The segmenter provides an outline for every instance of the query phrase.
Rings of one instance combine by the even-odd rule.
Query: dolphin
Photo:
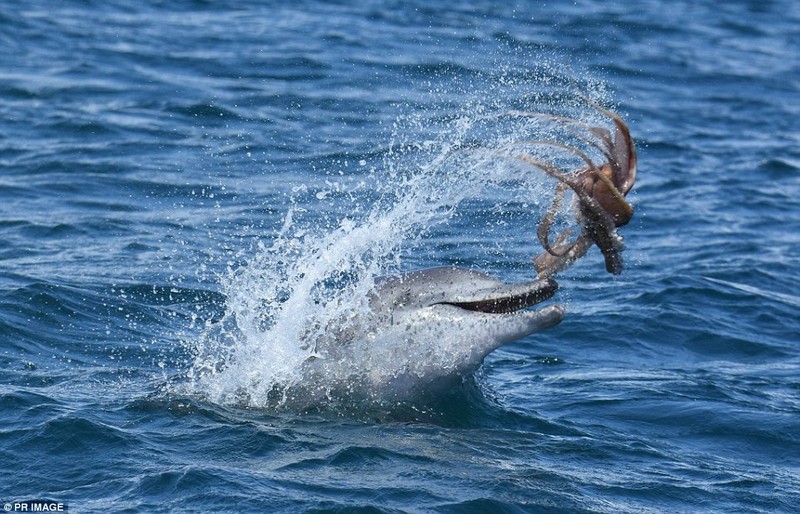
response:
[[[556,304],[534,310],[529,308],[552,297],[558,288],[553,278],[542,278],[529,282],[509,284],[478,271],[455,267],[438,267],[387,278],[378,278],[368,295],[366,312],[348,317],[317,340],[313,354],[307,361],[303,381],[296,387],[283,391],[283,403],[301,400],[305,404],[345,397],[350,401],[360,398],[386,403],[406,400],[451,387],[479,368],[487,355],[503,345],[557,325],[565,315],[564,306]]]

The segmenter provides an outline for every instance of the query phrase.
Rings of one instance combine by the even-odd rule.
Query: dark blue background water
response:
[[[44,497],[67,502],[74,512],[126,511],[587,512],[793,512],[800,497],[800,92],[800,7],[793,1],[609,3],[362,2],[360,6],[324,2],[5,1],[0,8],[0,479],[2,502]],[[625,229],[627,269],[619,280],[606,275],[596,254],[560,279],[570,314],[558,328],[502,348],[488,358],[477,385],[423,408],[376,420],[338,415],[307,416],[228,407],[169,393],[165,383],[189,367],[193,340],[225,310],[218,276],[247,261],[258,240],[270,242],[294,200],[323,218],[337,203],[312,201],[331,176],[348,178],[360,160],[376,164],[378,174],[401,117],[418,119],[418,136],[405,124],[403,139],[424,141],[435,121],[458,115],[467,101],[492,99],[495,74],[518,77],[531,91],[541,84],[525,73],[545,63],[597,91],[599,82],[630,124],[641,154],[633,223]],[[531,247],[507,250],[501,263],[463,249],[484,235],[478,223],[460,234],[461,245],[433,237],[403,261],[413,268],[453,261],[494,271],[525,264],[535,246],[531,226],[508,228],[531,233]]]

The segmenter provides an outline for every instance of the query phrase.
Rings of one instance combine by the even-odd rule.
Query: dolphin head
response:
[[[502,345],[554,326],[564,318],[564,308],[559,305],[553,305],[537,310],[527,308],[551,298],[559,287],[550,277],[517,284],[508,284],[478,271],[454,267],[441,267],[412,272],[404,275],[379,280],[371,298],[372,309],[384,315],[384,322],[407,331],[422,342],[436,346],[428,334],[440,333],[448,342],[470,350],[471,358],[462,363],[462,368],[475,370],[487,354]]]
[[[500,346],[557,325],[566,313],[561,305],[551,305],[535,310],[529,308],[554,296],[557,289],[555,281],[548,278],[517,284],[508,284],[478,271],[452,267],[443,267],[417,271],[397,276],[377,279],[369,295],[367,312],[354,313],[348,321],[326,331],[325,337],[315,343],[316,351],[307,363],[305,377],[294,398],[314,403],[329,401],[334,398],[363,398],[369,401],[401,401],[451,387],[479,368],[486,356]]]
[[[514,313],[548,299],[554,295],[558,286],[552,278],[546,278],[519,284],[507,284],[486,274],[473,270],[454,267],[441,267],[417,271],[394,277],[378,279],[372,300],[372,305],[381,309],[398,310],[418,309],[440,305],[448,305],[468,311],[496,314]]]
[[[478,369],[487,355],[500,346],[556,325],[563,319],[565,311],[562,305],[551,305],[535,310],[529,308],[552,297],[558,288],[556,282],[548,278],[517,284],[508,284],[478,271],[453,267],[443,267],[417,271],[402,275],[378,280],[370,299],[370,304],[378,324],[370,339],[373,350],[377,349],[385,358],[376,359],[375,369],[385,371],[374,373],[376,385],[382,384],[394,398],[412,395],[415,391],[429,389],[436,384],[462,378]]]

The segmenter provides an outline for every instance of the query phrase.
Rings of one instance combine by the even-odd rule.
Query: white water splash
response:
[[[381,347],[371,347],[362,341],[346,340],[349,329],[369,315],[368,295],[377,277],[402,267],[402,249],[419,241],[434,227],[449,220],[465,200],[499,198],[501,203],[530,203],[531,209],[549,204],[553,184],[540,172],[498,151],[508,144],[524,140],[565,138],[563,130],[538,118],[505,116],[511,110],[503,106],[491,108],[475,105],[470,114],[452,118],[433,139],[420,144],[394,144],[386,154],[382,169],[371,176],[378,199],[360,213],[342,217],[332,226],[310,226],[296,219],[303,209],[295,206],[287,211],[281,232],[269,245],[261,245],[245,266],[231,270],[221,286],[227,298],[225,318],[205,332],[197,347],[197,358],[188,374],[190,390],[215,403],[269,408],[292,403],[294,393],[307,395],[313,384],[313,402],[335,402],[355,391],[364,395],[363,381],[369,376],[370,387],[379,389],[381,381],[389,379],[418,359],[433,359],[446,366],[451,354],[415,355],[406,348],[392,348],[392,341],[378,338]],[[353,350],[340,355],[319,354],[318,341],[337,336]],[[306,364],[314,358],[349,360],[330,369],[330,375],[311,374]],[[542,146],[539,158],[554,161],[565,158],[555,148]],[[536,225],[520,227],[522,233],[531,234],[531,256],[539,251],[533,238]],[[586,109],[583,118],[591,123],[592,110]]]

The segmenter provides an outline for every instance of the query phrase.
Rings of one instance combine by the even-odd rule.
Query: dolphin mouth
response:
[[[441,305],[451,305],[465,310],[493,314],[506,314],[520,311],[549,299],[557,292],[558,286],[554,280],[548,278],[514,288],[501,295],[496,294],[490,295],[485,298],[463,301],[449,301],[437,302]]]

